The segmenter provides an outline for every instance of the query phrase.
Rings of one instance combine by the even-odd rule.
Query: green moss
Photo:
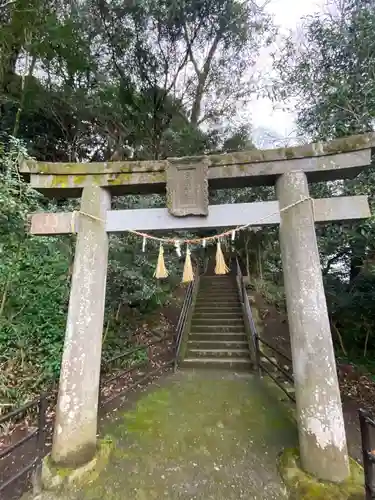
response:
[[[297,449],[287,449],[281,455],[279,461],[279,467],[280,473],[286,485],[290,492],[291,500],[362,500],[364,495],[363,488],[363,469],[358,463],[350,459],[351,474],[348,480],[340,484],[337,484],[319,481],[306,473],[299,467],[299,453]]]
[[[119,174],[110,174],[112,175],[108,177],[107,181],[108,185],[118,185],[129,184],[132,177],[132,173],[123,173]]]
[[[283,498],[283,485],[277,473],[275,458],[282,448],[296,445],[297,439],[296,429],[277,400],[262,381],[252,376],[239,377],[212,372],[179,372],[169,378],[159,382],[159,386],[141,398],[133,409],[124,412],[116,411],[111,422],[105,422],[106,431],[114,437],[116,444],[109,462],[100,475],[69,493],[69,500],[159,500],[163,498],[195,498],[199,500],[210,498],[237,500],[246,491],[249,498],[263,498],[258,485],[267,484],[269,495],[264,498]]]
[[[291,147],[285,147],[283,151],[286,159],[291,159],[295,158],[296,154],[295,148]]]
[[[205,378],[193,376],[181,386],[177,384],[169,388],[159,389],[141,400],[134,411],[123,414],[122,421],[118,421],[114,432],[124,437],[132,435],[143,449],[151,446],[162,461],[166,456],[176,459],[183,455],[190,446],[194,447],[202,443],[202,452],[205,453],[205,449],[215,449],[219,455],[226,452],[233,445],[226,439],[222,439],[223,429],[230,427],[245,438],[252,423],[257,423],[257,432],[253,439],[260,444],[272,436],[281,438],[295,431],[285,410],[274,400],[275,407],[270,407],[268,412],[261,412],[269,394],[264,384],[253,392],[251,399],[245,397],[247,383],[234,380],[221,380],[217,387],[209,384]],[[177,429],[173,423],[175,419],[174,415],[184,415],[184,419],[177,418],[179,423]],[[133,457],[137,455],[138,446],[132,451]]]
[[[120,172],[123,173],[129,173],[133,171],[134,169],[134,167],[130,165],[125,165],[120,167]],[[137,164],[138,166],[138,162],[136,162]]]
[[[72,179],[73,184],[76,185],[83,185],[87,177],[86,175],[74,175]]]
[[[68,187],[68,183],[69,179],[68,176],[64,175],[53,175],[52,178],[51,183],[51,187]]]
[[[74,485],[74,487],[85,485],[97,480],[103,470],[108,463],[114,444],[113,439],[106,437],[98,442],[96,454],[90,462],[78,468],[66,467],[59,467],[53,462],[50,455],[46,456],[43,462],[42,477],[42,482],[45,489],[50,490],[61,490],[62,488]]]
[[[47,174],[55,174],[56,176],[56,171],[57,167],[62,167],[67,175],[76,174],[82,174],[83,168],[84,170],[84,165],[77,163],[63,163],[65,164],[58,163],[54,163],[38,162],[38,168],[40,173]]]
[[[373,146],[374,141],[374,134],[370,133],[371,134],[364,134],[345,137],[334,140],[324,144],[323,147],[325,153],[330,154],[353,151],[362,149]]]
[[[150,172],[147,174],[148,178],[152,180],[152,182],[156,182],[155,183],[159,182],[161,183],[166,182],[166,173],[165,171],[161,171],[159,172]]]

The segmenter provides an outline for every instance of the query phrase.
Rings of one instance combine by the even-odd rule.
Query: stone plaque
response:
[[[168,160],[167,175],[167,206],[170,213],[175,216],[180,217],[192,215],[208,216],[208,166],[204,159],[195,160],[186,158],[184,161],[171,159]]]

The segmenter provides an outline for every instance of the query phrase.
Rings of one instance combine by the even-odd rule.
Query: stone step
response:
[[[199,291],[206,292],[222,292],[237,293],[238,289],[236,286],[233,286],[224,285],[220,286],[204,286],[199,287]]]
[[[200,312],[195,311],[193,315],[193,321],[196,320],[211,320],[218,321],[222,320],[226,322],[229,321],[235,320],[239,320],[243,321],[243,317],[241,311],[230,313],[215,312],[213,311],[206,313],[208,312]]]
[[[250,359],[250,354],[248,349],[235,348],[227,349],[210,349],[198,347],[198,348],[189,349],[187,353],[187,359],[192,358],[202,358],[200,357],[209,358],[217,357],[224,358],[232,358],[236,357],[245,358],[249,357]]]
[[[209,349],[248,349],[248,344],[247,340],[222,340],[188,340],[188,349],[204,349],[202,350]]]
[[[199,292],[203,292],[207,293],[212,292],[226,292],[234,294],[234,293],[238,293],[238,291],[237,287],[233,286],[221,285],[223,286],[217,286],[211,287],[209,286],[199,287]]]
[[[238,297],[233,295],[229,295],[224,293],[222,294],[214,294],[212,293],[204,295],[198,293],[197,300],[201,302],[204,301],[219,301],[223,302],[230,301],[240,302]]]
[[[215,358],[185,358],[180,366],[183,368],[196,368],[229,369],[235,371],[251,371],[253,368],[253,364],[249,358]]]
[[[196,342],[205,341],[211,341],[213,342],[218,340],[221,341],[247,341],[247,337],[245,333],[239,332],[229,332],[231,333],[223,332],[191,332],[189,336],[189,341],[198,341]]]
[[[238,296],[237,292],[227,292],[226,290],[218,291],[210,290],[204,291],[200,290],[198,293],[197,297],[204,298],[217,297],[221,298],[236,299],[238,300]]]
[[[230,281],[236,279],[231,276],[227,274],[228,275],[217,275],[213,274],[211,275],[204,275],[199,278],[203,281],[219,281],[221,280],[226,281]]]
[[[218,308],[207,308],[202,306],[200,307],[195,307],[194,310],[194,314],[198,313],[202,315],[212,315],[215,317],[220,317],[224,316],[231,317],[235,317],[240,315],[242,319],[242,309],[240,306],[236,307],[231,307],[216,309]],[[205,312],[206,309],[208,309],[208,312]]]
[[[218,326],[233,325],[240,326],[238,325],[244,326],[244,322],[242,318],[236,315],[232,317],[225,317],[221,316],[219,317],[212,315],[208,316],[210,317],[200,315],[200,316],[196,318],[195,313],[192,318],[192,325],[199,324],[208,326],[212,325],[213,326]]]
[[[242,309],[240,305],[236,306],[228,306],[216,307],[214,306],[208,307],[205,305],[199,305],[197,304],[194,309],[194,312],[201,313],[211,313],[216,315],[217,314],[241,314],[242,316]]]
[[[225,286],[228,287],[232,287],[234,288],[238,286],[236,281],[233,279],[226,280],[224,279],[220,280],[220,279],[209,280],[201,279],[200,282],[199,286],[202,287],[221,287]]]
[[[199,292],[208,293],[214,292],[215,293],[229,293],[233,294],[238,292],[236,287],[228,286],[200,286],[199,288]]]
[[[238,324],[218,325],[202,324],[201,322],[195,323],[191,325],[190,333],[198,332],[205,333],[217,333],[221,332],[226,333],[237,333],[235,332],[246,334],[245,329],[243,324]]]
[[[220,307],[227,306],[231,307],[238,306],[240,307],[240,303],[239,300],[230,299],[224,300],[220,298],[220,300],[218,299],[210,298],[210,300],[204,299],[206,300],[197,300],[196,305],[200,305],[206,307],[213,307],[211,306]]]

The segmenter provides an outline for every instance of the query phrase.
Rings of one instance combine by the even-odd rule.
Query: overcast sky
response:
[[[265,128],[275,132],[283,138],[292,138],[295,134],[294,114],[280,110],[281,106],[275,106],[269,99],[260,99],[253,102],[250,108],[252,122],[254,129],[259,128]],[[317,12],[321,11],[324,4],[324,0],[270,0],[267,10],[274,16],[274,21],[284,31],[292,30],[296,28],[302,17]],[[269,56],[266,53],[261,56],[259,63],[259,68],[264,71],[270,71],[272,62]]]

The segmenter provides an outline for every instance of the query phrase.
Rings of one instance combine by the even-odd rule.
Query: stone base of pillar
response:
[[[340,484],[320,481],[305,473],[300,467],[300,458],[298,450],[294,449],[290,449],[283,452],[279,460],[279,468],[280,474],[289,492],[291,498],[302,500],[310,500],[314,499],[325,500],[363,500],[364,496],[364,475],[363,468],[354,460],[350,458],[350,477]]]
[[[62,489],[68,489],[72,487],[82,486],[96,479],[107,464],[114,444],[108,440],[103,440],[98,442],[97,450],[93,459],[84,465],[76,468],[65,468],[54,465],[50,455],[45,458],[42,465],[41,482],[41,486],[42,490],[53,491],[59,491]]]

